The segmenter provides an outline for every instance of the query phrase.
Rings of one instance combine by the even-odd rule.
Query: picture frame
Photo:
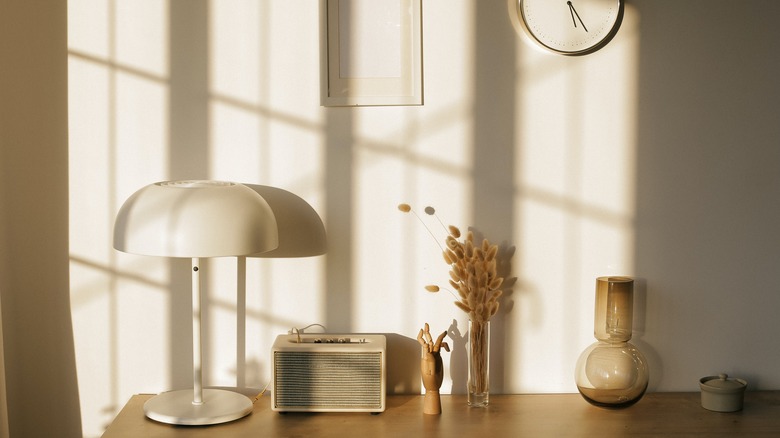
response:
[[[326,106],[358,106],[423,105],[422,62],[422,0],[321,0],[321,105]]]

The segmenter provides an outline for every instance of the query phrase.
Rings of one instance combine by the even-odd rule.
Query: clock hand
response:
[[[574,10],[570,1],[566,3],[569,5],[570,12],[574,27],[576,28],[577,27],[575,18],[574,14]]]
[[[576,10],[573,5],[571,1],[567,1],[568,6],[570,7],[570,11],[574,13],[572,14],[575,14],[577,19],[579,20],[582,25],[583,29],[587,32],[588,32],[587,28],[584,24]],[[576,24],[575,22],[575,26],[576,28]]]

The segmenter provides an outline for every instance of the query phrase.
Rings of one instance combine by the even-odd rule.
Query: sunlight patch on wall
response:
[[[453,224],[465,230],[473,220],[473,157],[475,145],[473,141],[474,117],[473,98],[475,29],[473,19],[475,2],[425,4],[423,13],[425,46],[437,48],[424,53],[425,105],[417,108],[391,107],[360,108],[351,112],[354,164],[353,203],[353,325],[356,331],[392,333],[408,338],[414,346],[417,333],[427,321],[433,333],[447,330],[456,320],[464,333],[468,317],[453,304],[454,298],[445,290],[432,294],[423,288],[430,283],[447,287],[448,269],[442,258],[440,245],[447,235],[437,219],[424,213],[425,206],[433,206],[444,225]],[[445,378],[441,388],[442,393],[452,392],[451,360],[463,358],[459,355],[444,354]],[[405,214],[396,209],[399,203],[409,203],[429,228],[431,232],[412,214]],[[408,392],[420,387],[416,386],[398,390]]]
[[[105,59],[109,57],[111,52],[110,41],[111,24],[110,19],[112,12],[111,2],[104,0],[68,0],[68,46],[69,50],[78,52]]]
[[[145,286],[131,279],[118,281],[116,285],[117,296],[116,301],[116,309],[122,309],[114,314],[117,319],[115,323],[116,332],[114,341],[117,354],[116,361],[112,365],[117,367],[115,380],[117,394],[154,393],[170,389],[169,373],[171,358],[171,347],[169,314],[170,298],[165,287]],[[160,257],[134,256],[150,259],[146,265],[151,272],[161,275],[167,270],[167,261]],[[138,353],[143,345],[143,354]]]
[[[506,358],[510,363],[521,364],[515,390],[526,392],[574,392],[573,368],[580,351],[592,341],[594,279],[601,275],[634,275],[635,170],[638,64],[638,37],[634,10],[628,7],[620,32],[608,46],[597,52],[583,57],[565,57],[523,47],[519,54],[517,103],[522,122],[518,124],[517,181],[518,251],[521,264],[518,271],[521,287],[519,304],[522,344]]]
[[[419,141],[416,127],[419,122],[417,118],[397,119],[389,124],[381,109],[355,118],[362,134],[355,147],[355,167],[354,202],[358,207],[354,212],[354,253],[355,291],[362,291],[354,296],[354,325],[362,330],[396,332],[413,337],[425,321],[440,329],[445,330],[452,321],[453,314],[461,316],[452,302],[454,298],[445,291],[435,295],[425,291],[424,286],[430,284],[445,286],[449,275],[441,254],[446,232],[435,216],[424,214],[425,207],[432,206],[445,225],[458,224],[465,227],[469,219],[465,217],[470,208],[470,187],[465,155],[459,155],[461,145],[435,144],[440,156],[426,156],[420,152],[430,143]],[[412,213],[402,213],[397,208],[400,203],[409,203],[425,225]],[[440,153],[452,149],[452,155]],[[378,120],[386,120],[381,128]]]
[[[169,20],[168,7],[168,2],[153,0],[115,0],[115,22],[110,24],[114,29],[114,44],[115,62],[156,76],[167,76],[169,68],[168,45]]]
[[[266,103],[275,114],[295,120],[304,120],[308,123],[318,123],[322,116],[322,109],[319,105],[320,93],[320,64],[319,41],[320,37],[319,16],[319,7],[309,2],[272,2],[261,2],[268,7],[262,26],[264,34],[260,41],[268,40],[261,54],[263,69],[263,92],[267,99]],[[307,23],[303,29],[301,23]]]
[[[74,0],[68,2],[69,80],[69,121],[71,304],[84,436],[99,436],[130,394],[159,391],[169,386],[170,347],[168,337],[168,265],[164,259],[117,254],[112,245],[112,232],[115,213],[128,196],[143,185],[162,179],[168,173],[168,87],[166,82],[168,25],[167,2],[139,1]],[[143,348],[145,353],[137,355],[138,348]]]
[[[266,22],[262,11],[268,8],[268,2],[259,2],[250,0],[229,1],[209,1],[210,36],[209,47],[209,88],[212,94],[228,97],[252,105],[259,105],[261,97],[261,85],[265,83],[262,79],[264,66],[260,64],[267,49],[262,37],[267,33],[260,24]]]
[[[324,175],[323,164],[325,157],[324,146],[321,141],[322,135],[319,128],[313,129],[293,123],[286,123],[278,121],[271,124],[267,137],[268,151],[268,161],[273,164],[265,167],[271,180],[277,186],[288,190],[305,199],[317,209],[317,199],[322,189]]]
[[[167,153],[160,153],[168,150],[168,89],[165,84],[150,81],[131,74],[117,73],[115,94],[116,106],[114,113],[116,128],[114,141],[116,150],[114,176],[116,180],[118,208],[124,200],[141,187],[156,181],[168,173],[169,163]]]
[[[110,73],[107,67],[72,57],[69,61],[69,163],[72,169],[90,169],[89,172],[69,172],[70,196],[70,253],[101,264],[110,257],[111,248],[106,239],[111,235],[112,225],[106,212],[109,207],[107,203],[110,198],[110,187],[103,182],[108,180],[111,169],[110,150],[106,146],[109,142],[110,133],[109,126],[110,114],[109,77]],[[93,235],[92,239],[81,239],[85,235]]]
[[[213,178],[220,178],[232,181],[252,183],[258,181],[258,175],[268,168],[268,164],[263,153],[264,148],[262,144],[267,122],[256,114],[241,108],[225,104],[215,102],[210,105],[209,175]]]
[[[395,222],[402,218],[396,208],[397,204],[387,205],[382,201],[388,199],[401,199],[403,195],[398,184],[378,184],[377,181],[389,178],[403,171],[403,160],[389,159],[381,153],[357,150],[356,157],[356,171],[353,197],[358,208],[354,208],[354,263],[353,272],[355,272],[354,289],[358,291],[382,290],[394,292],[378,294],[374,293],[356,294],[353,298],[353,322],[355,326],[367,331],[382,332],[387,330],[389,324],[396,325],[411,318],[408,309],[413,309],[416,295],[404,282],[402,277],[394,274],[392,267],[399,257],[410,258],[414,257],[398,240],[388,239],[382,229],[391,221]]]

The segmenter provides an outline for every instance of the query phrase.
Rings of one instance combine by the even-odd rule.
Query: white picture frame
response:
[[[422,65],[422,0],[321,0],[321,105],[329,106],[423,105]]]

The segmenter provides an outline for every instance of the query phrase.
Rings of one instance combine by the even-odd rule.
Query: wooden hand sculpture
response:
[[[442,348],[449,352],[450,350],[447,342],[442,342],[447,332],[443,332],[434,342],[429,330],[429,326],[426,322],[424,328],[420,330],[417,339],[422,347],[421,372],[423,384],[426,390],[424,401],[423,413],[435,415],[441,414],[441,402],[439,393],[439,389],[442,383],[444,375],[443,365],[440,350]]]

